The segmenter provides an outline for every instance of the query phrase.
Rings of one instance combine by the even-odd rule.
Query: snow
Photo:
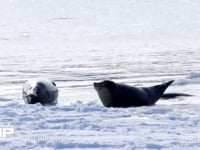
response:
[[[78,100],[77,102],[68,106],[62,106],[44,107],[40,104],[32,105],[25,105],[13,102],[4,106],[1,106],[1,118],[4,119],[2,123],[7,123],[9,121],[14,127],[15,132],[5,141],[0,142],[1,148],[14,149],[30,149],[34,148],[41,149],[45,148],[50,149],[177,149],[175,148],[197,149],[200,145],[199,140],[198,129],[200,124],[199,117],[199,105],[189,104],[170,105],[172,106],[159,105],[148,107],[129,108],[125,109],[120,108],[106,108],[94,102],[84,104]]]
[[[26,105],[15,102],[9,102],[8,104],[0,106],[1,111],[0,116],[1,120],[1,124],[6,126],[10,125],[14,125],[14,133],[7,138],[0,141],[1,149],[7,148],[8,149],[86,149],[178,149],[198,149],[199,145],[199,136],[198,129],[200,124],[199,105],[190,103],[190,98],[188,98],[185,105],[182,101],[179,105],[172,101],[170,105],[160,104],[150,107],[124,108],[106,108],[95,102],[85,103],[78,101],[69,105],[61,105],[49,107],[45,107],[39,104],[31,105]],[[179,102],[181,100],[174,100]],[[196,97],[195,100],[197,104]]]
[[[103,149],[114,150],[118,149],[137,150],[143,150],[200,149],[200,102],[199,98],[200,82],[200,51],[199,38],[200,2],[193,0],[116,0],[44,0],[9,0],[0,2],[0,111],[0,150],[33,149],[37,150],[72,149],[76,150],[83,149],[98,150]],[[95,81],[109,80],[136,86],[149,86],[159,84],[166,81],[176,80],[165,92],[178,92],[194,95],[190,97],[180,97],[169,100],[159,100],[155,106],[130,108],[105,108],[101,103],[92,85]],[[45,107],[40,104],[29,105],[25,104],[22,98],[22,88],[24,83],[35,78],[47,78],[55,82],[59,90],[58,105]],[[4,131],[7,127],[6,136]]]

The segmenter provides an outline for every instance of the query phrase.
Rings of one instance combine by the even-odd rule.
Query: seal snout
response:
[[[93,85],[96,90],[100,90],[102,87],[101,83],[94,82]]]
[[[37,87],[31,87],[27,94],[27,96],[37,97],[38,96],[37,93]]]

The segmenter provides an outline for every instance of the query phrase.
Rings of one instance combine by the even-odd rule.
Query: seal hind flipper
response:
[[[154,86],[151,87],[155,89],[158,91],[160,91],[161,94],[162,92],[161,96],[170,84],[171,85],[174,81],[175,80],[171,80],[171,81],[158,85]]]
[[[147,88],[143,88],[150,93],[151,93],[151,96],[152,98],[150,102],[150,105],[155,104],[159,99],[160,98],[161,98],[165,91],[168,87],[170,85],[175,81],[173,80],[170,81],[159,85],[157,85]]]
[[[158,97],[161,97],[164,93],[165,91],[168,87],[170,85],[175,81],[173,80],[170,81],[159,85],[157,85],[152,87],[153,89],[157,91],[158,95]]]

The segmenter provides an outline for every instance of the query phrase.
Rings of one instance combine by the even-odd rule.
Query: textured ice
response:
[[[72,149],[76,150],[83,149],[135,150],[142,149],[147,150],[186,149],[197,150],[200,146],[200,98],[200,50],[199,40],[200,14],[200,1],[178,0],[171,1],[167,0],[81,0],[19,0],[0,1],[0,123],[0,136],[4,127],[14,127],[14,134],[7,135],[6,139],[0,139],[0,150],[33,149],[37,150]],[[104,108],[92,86],[93,82],[109,79],[118,82],[138,86],[149,86],[172,80],[176,80],[165,92],[179,92],[195,95],[191,97],[181,97],[169,100],[159,100],[155,106],[149,107],[127,108]],[[25,105],[22,99],[22,88],[25,81],[37,78],[48,78],[56,82],[59,89],[58,105],[50,107],[44,107],[40,104],[30,105]]]
[[[84,148],[89,149],[166,149],[187,148],[185,149],[196,149],[200,146],[198,129],[200,124],[199,117],[199,105],[190,104],[174,105],[169,106],[163,105],[158,105],[150,107],[126,108],[128,109],[116,108],[105,108],[102,106],[93,102],[85,104],[79,101],[68,106],[58,106],[44,107],[40,104],[30,105],[25,105],[12,102],[3,106],[0,106],[1,111],[0,118],[7,120],[2,120],[1,124],[7,124],[8,122],[14,126],[14,133],[5,139],[0,141],[1,148],[14,149],[30,149],[35,148],[40,149],[44,148],[55,149],[80,149]]]

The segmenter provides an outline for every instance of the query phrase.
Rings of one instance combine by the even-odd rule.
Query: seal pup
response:
[[[25,103],[30,104],[41,103],[43,105],[53,105],[57,104],[58,92],[58,88],[57,88],[55,83],[47,79],[36,79],[38,80],[29,81],[25,82],[24,86],[23,87],[23,98],[25,102]]]
[[[142,87],[140,88],[122,84],[116,83],[112,81],[106,80],[105,81],[97,83],[94,83],[93,85],[96,90],[101,101],[105,107],[130,107],[147,106],[154,105],[163,94],[167,87],[174,82],[174,80],[158,85],[150,87]]]

